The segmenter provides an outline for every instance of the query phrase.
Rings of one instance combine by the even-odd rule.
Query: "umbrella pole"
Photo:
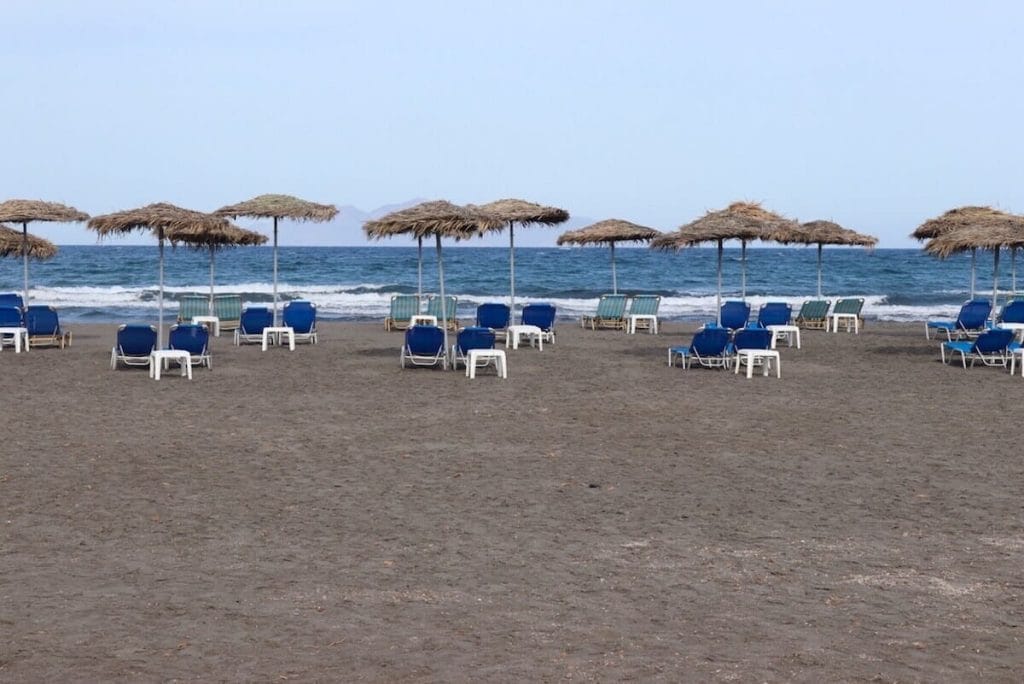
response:
[[[992,314],[994,319],[997,305],[998,285],[998,277],[1000,254],[1001,249],[999,247],[995,247],[994,252],[993,283],[992,308]]]
[[[440,233],[435,234],[436,244],[439,284],[439,288],[441,300],[441,307],[442,319],[441,324],[443,332],[444,346],[444,358],[443,367],[447,370],[448,354],[448,330],[447,326],[448,322],[447,313],[444,283],[441,237]]]
[[[822,260],[823,244],[819,242],[818,244],[817,261],[817,295],[818,299],[822,299]]]
[[[741,297],[745,302],[746,296],[746,254],[747,242],[745,239],[741,241]]]
[[[423,291],[423,241],[422,236],[417,237],[418,245],[418,302],[422,303]]]
[[[208,315],[214,315],[214,281],[215,259],[215,249],[211,244],[210,249],[210,291],[208,311]]]
[[[617,283],[615,261],[615,242],[609,242],[610,249],[611,253],[611,264],[613,287],[613,294],[617,294]]]
[[[722,281],[723,240],[719,239],[717,249],[717,295],[716,299],[717,315],[717,324],[721,326],[721,303]]]
[[[515,321],[515,288],[514,257],[515,253],[514,244],[514,224],[511,220],[509,223],[510,249],[510,320]]]
[[[162,336],[164,313],[163,301],[164,287],[164,231],[161,226],[158,233],[159,255],[159,276],[158,280],[159,284],[158,301],[158,333],[157,348],[162,350]]]
[[[29,251],[28,247],[27,228],[27,222],[23,222],[22,246],[23,266],[24,290],[24,304],[27,308],[29,304],[29,278],[28,255]]]
[[[973,300],[975,296],[976,260],[976,248],[971,248],[971,267],[970,290],[970,299]]]
[[[274,216],[273,233],[274,242],[273,249],[273,316],[274,326],[278,326],[278,235],[278,219]]]

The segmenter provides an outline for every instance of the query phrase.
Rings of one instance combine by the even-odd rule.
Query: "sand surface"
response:
[[[4,418],[0,448],[0,679],[7,681],[807,681],[1019,681],[1024,667],[1024,472],[1018,414],[1024,379],[996,369],[943,366],[919,326],[871,323],[860,336],[804,331],[803,350],[782,348],[782,380],[666,367],[666,347],[688,341],[694,324],[668,324],[659,336],[586,331],[561,322],[556,345],[510,352],[510,379],[398,368],[399,334],[368,324],[322,324],[320,345],[288,351],[214,341],[214,370],[197,369],[192,383],[171,373],[154,383],[144,370],[109,370],[114,325],[77,325],[73,348],[0,353],[0,389]]]

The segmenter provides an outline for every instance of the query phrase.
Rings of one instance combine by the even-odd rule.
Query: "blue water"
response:
[[[29,262],[32,303],[55,305],[66,320],[106,322],[156,319],[158,293],[158,251],[156,246],[63,246],[55,258],[46,262]],[[906,321],[953,315],[969,293],[970,255],[940,261],[917,250],[835,248],[824,250],[824,296],[829,297],[864,296],[867,317]],[[391,294],[417,292],[416,247],[359,247],[286,247],[279,250],[279,288],[282,299],[310,299],[317,304],[321,318],[347,320],[381,319],[387,312]],[[620,248],[616,251],[619,291],[662,294],[661,313],[668,319],[705,319],[715,311],[716,250],[694,249],[673,253]],[[612,291],[609,250],[601,248],[521,248],[516,251],[516,302],[543,301],[555,303],[562,318],[593,311],[600,294]],[[816,248],[749,248],[747,262],[747,298],[755,306],[769,299],[798,303],[816,293]],[[509,284],[508,249],[453,246],[443,249],[447,293],[458,296],[460,313],[467,316],[479,303],[506,298]],[[240,294],[247,304],[272,301],[272,248],[261,247],[219,251],[216,256],[216,292]],[[165,250],[165,308],[176,312],[175,298],[184,293],[209,293],[209,253],[181,248]],[[725,250],[722,287],[726,298],[740,295],[740,249]],[[21,259],[0,259],[0,291],[22,290]],[[986,253],[978,257],[978,293],[992,292],[992,256]],[[424,292],[437,292],[436,254],[433,249],[424,249]],[[1004,257],[999,289],[1010,289],[1009,259]]]

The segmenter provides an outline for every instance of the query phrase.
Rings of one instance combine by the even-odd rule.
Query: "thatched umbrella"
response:
[[[364,230],[368,237],[376,239],[402,234],[410,234],[418,238],[435,236],[441,302],[442,324],[444,335],[445,353],[448,353],[447,311],[445,295],[441,237],[450,237],[457,240],[469,238],[500,227],[503,223],[492,215],[472,208],[459,206],[443,200],[425,202],[364,223]]]
[[[564,209],[542,205],[520,199],[511,198],[498,200],[482,205],[475,208],[494,216],[502,222],[502,229],[506,223],[509,229],[510,251],[510,310],[513,318],[515,314],[514,226],[518,223],[523,226],[535,224],[552,226],[562,223],[569,219],[569,213]]]
[[[288,195],[278,194],[264,194],[240,203],[219,208],[212,213],[220,216],[260,218],[273,218],[273,295],[274,323],[278,325],[278,220],[284,218],[300,221],[324,222],[332,220],[338,213],[337,208],[333,205],[315,203]]]
[[[89,215],[72,207],[58,203],[33,200],[13,199],[0,203],[0,222],[22,223],[22,246],[24,285],[24,300],[26,307],[29,303],[29,288],[28,261],[31,250],[27,227],[27,223],[35,221],[64,222],[80,222],[88,219]]]
[[[785,244],[795,244],[817,245],[817,297],[822,298],[822,254],[824,245],[849,245],[864,246],[870,249],[876,245],[878,241],[876,237],[859,233],[851,229],[845,228],[836,223],[825,220],[816,220],[801,224],[797,229],[780,228],[771,233],[770,239]]]
[[[947,258],[953,254],[980,249],[989,249],[993,251],[994,257],[992,305],[993,312],[997,305],[999,259],[1001,247],[1015,248],[1024,247],[1024,216],[1004,214],[999,219],[994,218],[985,224],[961,228],[941,233],[929,240],[924,247],[925,251],[943,259]]]
[[[771,234],[782,229],[795,229],[799,227],[799,223],[762,208],[758,203],[736,202],[721,210],[709,212],[702,217],[682,226],[675,232],[663,234],[651,241],[651,248],[663,250],[677,250],[709,242],[717,242],[717,299],[718,321],[720,324],[722,280],[722,264],[724,240],[739,239],[743,245],[742,268],[742,292],[745,299],[745,256],[746,242],[755,239],[770,239]]]
[[[1004,212],[985,206],[965,206],[950,210],[939,216],[924,222],[912,233],[911,237],[920,241],[929,240],[947,232],[964,228],[991,226],[997,225],[1009,215]],[[970,299],[974,299],[976,280],[976,248],[970,248],[971,258]]]
[[[87,227],[96,231],[101,238],[111,235],[123,234],[139,230],[152,232],[158,238],[159,256],[158,339],[162,339],[163,319],[164,241],[183,242],[185,236],[207,231],[225,230],[230,224],[225,218],[179,207],[166,203],[158,203],[139,208],[94,217],[88,221]]]
[[[208,249],[210,261],[210,280],[209,313],[213,316],[214,310],[215,256],[217,249],[228,247],[245,246],[256,246],[265,244],[268,238],[260,233],[240,228],[232,224],[227,223],[223,225],[197,225],[187,230],[175,231],[171,238],[172,243],[181,242],[195,249]]]
[[[608,244],[611,254],[611,267],[613,287],[613,293],[617,294],[617,283],[615,261],[615,243],[620,242],[646,242],[655,238],[661,233],[657,230],[618,219],[607,219],[583,228],[563,233],[557,240],[557,245],[570,244],[582,245],[593,244]]]
[[[20,231],[5,225],[0,225],[0,257],[18,256],[23,253],[23,240],[26,236],[28,240],[28,257],[38,260],[43,260],[51,258],[57,254],[57,247],[49,241],[30,234],[25,235]]]

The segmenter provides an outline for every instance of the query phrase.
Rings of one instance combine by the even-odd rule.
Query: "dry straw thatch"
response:
[[[218,216],[287,219],[302,221],[322,222],[332,220],[338,213],[338,209],[332,204],[321,204],[282,194],[263,194],[243,202],[222,207],[212,212]]]
[[[155,203],[143,207],[97,216],[88,221],[87,226],[101,237],[124,234],[140,230],[149,230],[158,236],[173,242],[186,242],[188,237],[200,235],[209,231],[224,230],[231,225],[226,218],[176,206],[168,203]]]
[[[987,206],[965,206],[950,210],[937,217],[928,220],[921,224],[911,235],[915,240],[927,240],[951,231],[976,226],[990,226],[997,225],[1011,215]]]
[[[419,238],[433,236],[453,238],[457,240],[478,236],[485,232],[498,229],[504,226],[504,221],[489,213],[485,213],[475,208],[459,206],[444,200],[435,200],[426,202],[388,214],[378,219],[365,222],[363,228],[368,237],[378,239],[403,234],[407,234]]]
[[[175,232],[173,241],[183,243],[188,246],[198,249],[214,248],[237,246],[256,246],[265,244],[268,240],[267,236],[255,231],[243,229],[232,224],[228,223],[224,226],[211,227],[203,231],[181,232]]]
[[[878,244],[878,238],[845,228],[834,222],[825,220],[816,220],[801,224],[797,229],[780,228],[770,233],[770,240],[784,244],[833,245],[862,246],[872,248]]]
[[[22,256],[23,233],[6,225],[0,225],[0,257]],[[50,241],[28,234],[28,257],[39,260],[49,259],[55,256],[58,248]]]
[[[772,233],[785,229],[795,230],[799,229],[799,223],[763,208],[758,203],[746,202],[734,202],[724,209],[707,212],[704,216],[682,226],[675,232],[663,234],[652,241],[651,247],[655,249],[668,250],[676,250],[710,242],[717,242],[733,239],[747,241],[760,239],[769,240]]]
[[[59,203],[34,200],[11,199],[0,203],[0,221],[16,223],[25,223],[37,221],[60,222],[79,222],[89,220],[89,215],[74,208]]]
[[[1024,248],[1024,216],[1007,215],[998,225],[979,225],[948,231],[938,235],[927,242],[924,248],[927,253],[944,259],[956,254],[970,251],[976,249],[997,250],[1001,248]]]
[[[612,243],[621,242],[643,242],[654,239],[661,234],[658,230],[618,219],[607,219],[583,228],[563,233],[557,240],[557,245],[572,244],[579,245]]]
[[[493,215],[504,223],[526,225],[536,224],[553,225],[565,222],[569,219],[569,213],[564,209],[542,205],[521,199],[510,198],[493,201],[479,206],[470,205],[470,209],[477,210]]]

